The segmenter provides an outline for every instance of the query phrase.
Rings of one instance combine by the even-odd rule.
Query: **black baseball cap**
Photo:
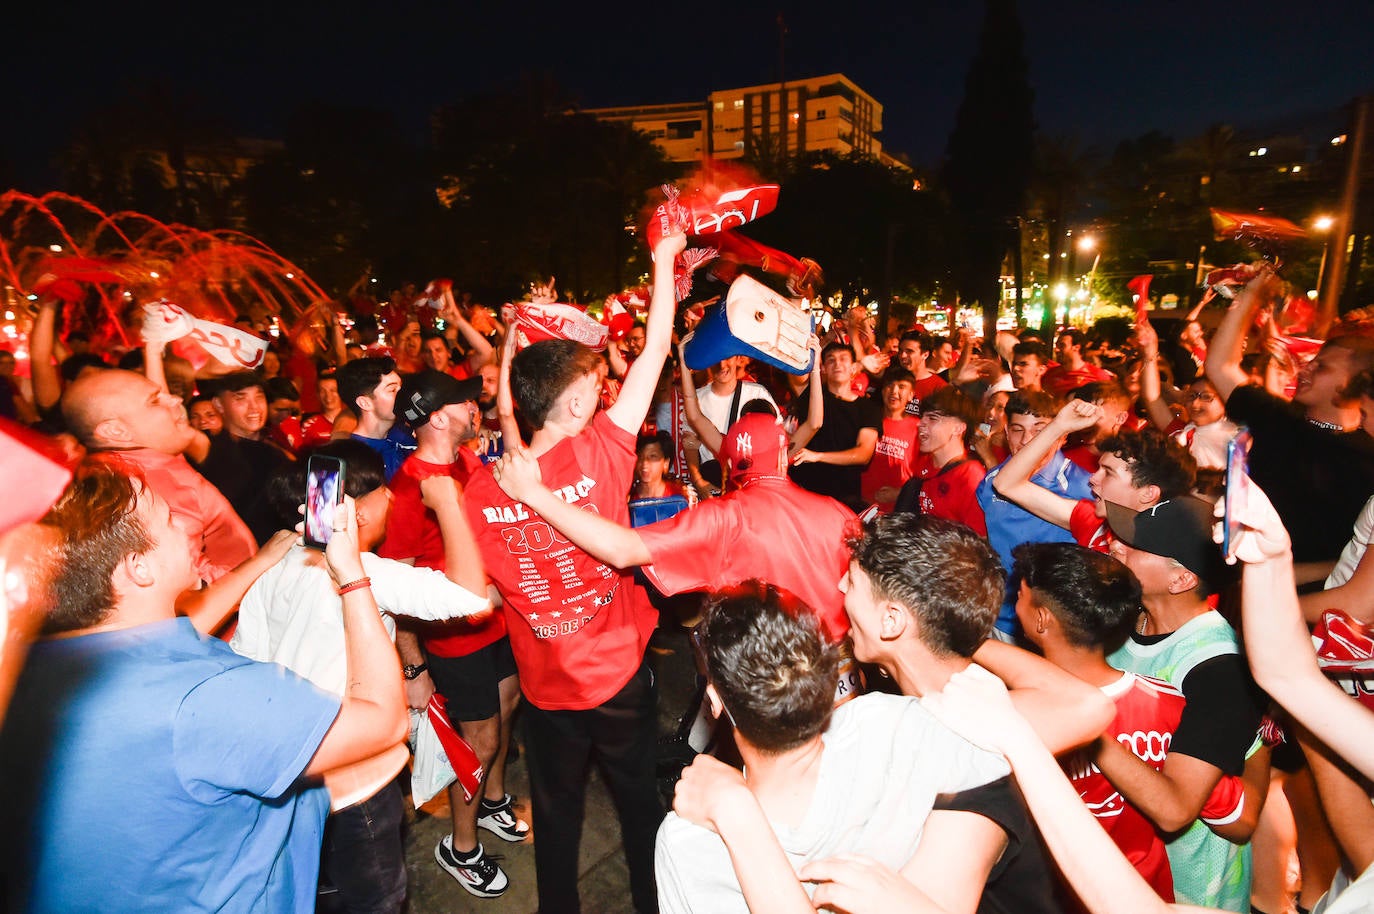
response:
[[[447,405],[479,400],[482,384],[480,376],[459,380],[444,372],[427,369],[404,378],[396,403],[397,412],[413,429],[425,425],[433,414]]]
[[[1229,573],[1219,548],[1212,539],[1213,505],[1192,495],[1163,501],[1137,513],[1122,505],[1107,502],[1107,523],[1116,538],[1135,549],[1175,560],[1198,577],[1202,594],[1209,595],[1220,591],[1228,581]]]

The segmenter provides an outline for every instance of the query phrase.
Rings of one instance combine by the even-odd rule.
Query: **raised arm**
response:
[[[1158,369],[1159,349],[1157,333],[1149,322],[1145,320],[1138,329],[1136,337],[1137,343],[1141,350],[1143,362],[1141,370],[1141,398],[1144,402],[1151,421],[1159,430],[1166,431],[1173,424],[1174,416],[1162,396],[1162,387]]]
[[[470,366],[480,366],[491,359],[495,351],[491,344],[467,319],[457,305],[450,287],[443,292],[444,302],[442,312],[444,320],[455,325],[469,348],[468,360]]]
[[[1247,659],[1257,684],[1341,758],[1367,777],[1374,777],[1374,713],[1346,694],[1321,672],[1297,599],[1289,537],[1267,497],[1252,482],[1245,503],[1232,508],[1242,527],[1235,556],[1245,563],[1242,581],[1242,615]]]
[[[579,548],[598,560],[617,568],[628,568],[650,563],[652,558],[641,538],[632,528],[624,527],[596,513],[566,504],[542,483],[538,461],[524,448],[513,450],[507,448],[503,456],[493,467],[494,478],[506,494],[522,502]]]
[[[503,443],[503,450],[521,449],[524,445],[515,415],[510,377],[512,360],[514,356],[516,342],[515,329],[508,329],[504,337],[498,373],[498,385],[496,401],[497,416]]]
[[[35,406],[40,412],[48,410],[55,406],[61,398],[62,386],[58,367],[55,363],[56,331],[56,314],[61,301],[49,295],[39,295],[38,308],[30,334],[29,343],[31,381]]]
[[[974,653],[973,660],[999,677],[1007,685],[1015,708],[1031,725],[1038,737],[1056,754],[1092,741],[1101,735],[1115,716],[1115,704],[1099,689],[1081,680],[1047,660],[1026,650],[990,638]]]
[[[297,535],[289,531],[277,531],[253,556],[202,589],[184,592],[177,600],[177,613],[187,617],[200,634],[209,636],[218,631],[235,611],[250,587],[260,576],[284,557],[297,539]]]
[[[164,351],[166,343],[145,338],[144,351],[144,372],[148,379],[158,385],[164,392],[168,392],[164,364]],[[211,443],[209,437],[201,430],[195,428],[193,438],[183,453],[187,459],[196,465],[203,463],[209,454]],[[251,579],[245,587],[252,584]]]
[[[479,549],[462,508],[458,486],[450,475],[430,476],[420,482],[420,487],[423,505],[435,512],[444,547],[445,559],[445,576],[454,583],[477,595],[485,595],[487,586],[485,572]]]
[[[1209,345],[1205,362],[1205,374],[1225,402],[1235,389],[1248,383],[1248,377],[1241,367],[1246,335],[1256,309],[1268,295],[1273,275],[1272,270],[1265,265],[1230,304]]]
[[[339,713],[305,770],[308,775],[315,776],[369,758],[400,743],[406,736],[407,720],[405,698],[397,652],[385,628],[370,588],[364,582],[341,595],[348,679]],[[336,513],[336,527],[325,553],[331,576],[337,586],[355,585],[366,580],[358,548],[355,505],[347,496],[343,510]]]
[[[806,446],[823,425],[824,409],[824,391],[821,378],[821,343],[814,333],[809,337],[808,346],[812,353],[812,362],[808,385],[808,410],[806,418],[789,437],[789,448],[794,454]]]
[[[691,372],[686,364],[684,343],[678,342],[678,360],[680,368],[680,387],[683,404],[683,412],[689,426],[697,436],[701,445],[706,447],[713,455],[719,452],[724,434],[708,419],[701,413]]]
[[[686,238],[680,231],[664,236],[654,248],[653,285],[648,314],[644,349],[626,374],[618,399],[607,411],[607,415],[619,428],[636,435],[647,413],[670,347],[673,321],[677,303],[675,289],[674,265],[677,255],[685,248]]]
[[[1039,517],[1068,530],[1076,502],[1052,492],[1034,483],[1032,477],[1038,468],[1068,434],[1094,426],[1101,415],[1101,406],[1079,400],[1072,400],[1063,407],[1051,422],[1009,459],[994,479],[993,484],[997,493]]]

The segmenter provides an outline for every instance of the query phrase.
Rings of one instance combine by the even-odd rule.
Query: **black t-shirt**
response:
[[[248,527],[261,546],[281,527],[281,523],[271,510],[267,497],[267,480],[279,467],[291,462],[283,452],[269,443],[236,437],[226,431],[210,437],[211,447],[206,459],[196,467],[225,497]]]
[[[841,400],[826,390],[823,395],[823,424],[807,446],[809,450],[820,452],[844,451],[856,446],[861,428],[872,428],[881,436],[882,422],[882,407],[876,400],[864,397],[851,401]],[[862,509],[861,476],[865,465],[841,466],[815,462],[792,466],[790,476],[796,484],[813,492],[835,498],[856,510]],[[794,401],[793,408],[805,409],[809,399],[809,391],[804,391]]]
[[[959,793],[939,795],[933,809],[974,812],[991,820],[1001,827],[1007,838],[1007,847],[991,871],[977,909],[978,914],[1056,914],[1061,909],[1056,901],[1048,855],[1032,822],[1020,792],[1011,779],[1007,777]]]
[[[1316,427],[1304,418],[1302,409],[1254,385],[1237,387],[1226,402],[1227,417],[1238,424],[1248,426],[1254,438],[1250,456],[1250,477],[1265,491],[1289,532],[1295,561],[1329,561],[1337,559],[1349,538],[1359,512],[1374,490],[1374,440],[1363,431],[1333,432]]]

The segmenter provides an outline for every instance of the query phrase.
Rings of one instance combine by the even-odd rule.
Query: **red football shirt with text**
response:
[[[608,566],[569,543],[537,514],[501,491],[488,467],[474,473],[466,490],[465,507],[489,576],[503,596],[503,610],[524,693],[533,704],[545,710],[584,710],[596,707],[618,693],[638,670],[658,616],[632,574]],[[595,512],[623,526],[630,526],[627,500],[635,463],[635,435],[621,429],[601,411],[583,432],[560,442],[538,459],[543,482],[564,501]]]
[[[918,455],[913,475],[923,479],[919,495],[919,508],[921,514],[963,523],[982,536],[987,536],[985,515],[976,497],[976,490],[986,474],[986,469],[978,459],[969,457],[954,460],[937,470],[928,455]]]
[[[918,417],[905,416],[897,419],[884,418],[881,435],[876,445],[873,457],[861,476],[861,495],[864,501],[870,504],[877,503],[876,494],[879,489],[886,487],[900,488],[913,475],[913,465],[919,455],[916,440],[919,424]],[[895,492],[892,500],[879,504],[881,513],[890,513],[895,503]]]

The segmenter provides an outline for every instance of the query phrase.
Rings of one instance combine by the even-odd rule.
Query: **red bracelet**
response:
[[[337,591],[338,595],[342,596],[352,591],[370,587],[371,583],[370,578],[364,577],[347,584],[340,586]]]

